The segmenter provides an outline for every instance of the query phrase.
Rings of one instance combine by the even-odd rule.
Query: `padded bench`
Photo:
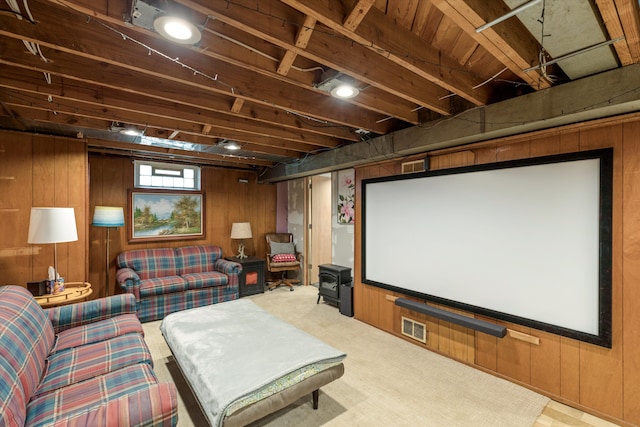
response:
[[[268,313],[249,299],[242,299],[170,314],[162,321],[160,329],[184,376],[191,387],[204,413],[212,426],[243,426],[287,406],[307,394],[313,394],[313,405],[316,410],[319,388],[342,376],[344,372],[343,362],[346,354]]]

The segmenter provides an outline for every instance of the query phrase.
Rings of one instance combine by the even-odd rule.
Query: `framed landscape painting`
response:
[[[129,242],[169,240],[200,239],[205,237],[204,208],[204,194],[200,192],[138,190],[131,190],[129,200]]]

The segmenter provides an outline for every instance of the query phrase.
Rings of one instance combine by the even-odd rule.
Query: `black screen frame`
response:
[[[611,348],[612,344],[612,261],[613,171],[613,148],[602,149],[562,154],[507,161],[495,163],[460,167],[402,175],[364,179],[361,184],[362,212],[362,229],[361,262],[362,282],[366,284],[431,302],[470,312],[476,314],[529,327],[604,347]],[[598,291],[598,334],[593,334],[476,306],[395,286],[389,283],[380,283],[366,277],[367,256],[366,252],[367,222],[367,186],[377,183],[473,172],[582,160],[599,159],[600,174],[599,187],[599,225],[598,236],[599,240]]]

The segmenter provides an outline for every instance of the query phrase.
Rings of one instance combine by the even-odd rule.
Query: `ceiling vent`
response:
[[[401,165],[401,173],[404,174],[419,172],[425,171],[426,170],[425,163],[426,159],[422,159],[424,160],[419,160],[404,162]]]

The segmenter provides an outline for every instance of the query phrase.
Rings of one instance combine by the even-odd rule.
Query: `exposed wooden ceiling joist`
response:
[[[511,10],[512,0],[486,2],[481,0],[427,0],[402,2],[385,0],[68,0],[31,0],[7,3],[6,10],[17,7],[16,13],[0,14],[0,104],[0,127],[22,131],[95,135],[103,152],[113,139],[113,152],[124,153],[122,139],[106,130],[113,121],[144,127],[147,136],[193,145],[206,152],[192,153],[193,161],[253,168],[270,168],[358,144],[447,117],[540,90],[549,90],[586,75],[574,70],[569,78],[560,65],[524,70],[539,65],[547,51],[565,52],[560,36],[547,38],[543,49],[528,23],[515,16],[478,34],[475,28]],[[578,28],[583,19],[600,24],[598,37],[613,40],[607,64],[590,73],[640,63],[640,30],[638,4],[636,0],[595,0],[596,8],[573,8],[559,0],[544,0],[548,11],[563,11]],[[153,31],[154,14],[168,12],[175,7],[185,12],[202,31],[202,40],[193,46],[172,43]],[[334,82],[354,82],[360,94],[346,101],[333,98],[329,92]],[[242,144],[242,156],[227,157],[222,143],[231,140]],[[549,31],[558,33],[552,22],[562,23],[564,16],[547,16]],[[170,155],[166,148],[159,147],[156,156]],[[572,28],[562,28],[563,36],[571,36]],[[206,158],[213,150],[221,150],[214,159]],[[142,149],[132,144],[130,154]]]

